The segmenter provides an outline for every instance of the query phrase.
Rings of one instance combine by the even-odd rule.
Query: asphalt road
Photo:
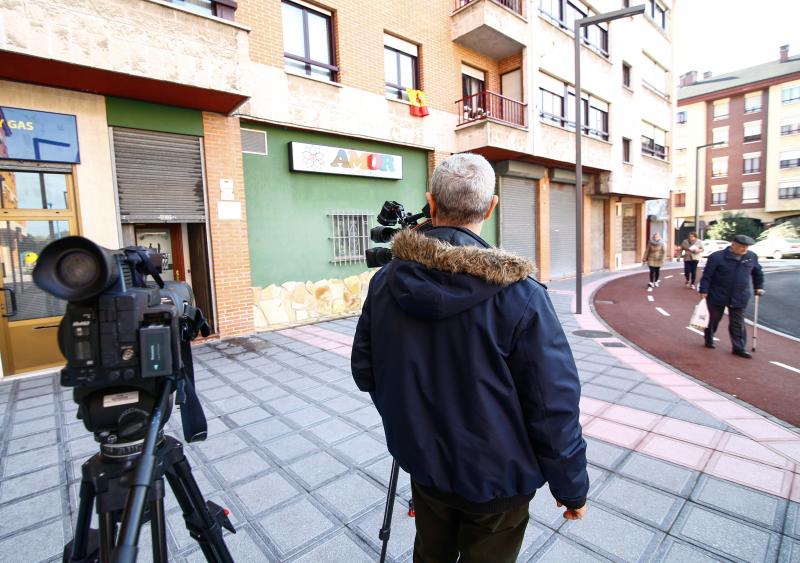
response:
[[[760,298],[759,309],[759,324],[800,339],[800,286],[800,269],[773,273],[765,271],[765,295]],[[747,318],[753,319],[754,300],[750,301],[747,312]]]
[[[700,299],[697,293],[684,288],[682,269],[662,269],[662,286],[651,293],[647,293],[647,274],[641,273],[612,280],[597,291],[594,298],[594,309],[614,330],[652,355],[688,374],[794,425],[800,425],[800,411],[797,407],[797,398],[800,391],[800,342],[765,331],[759,331],[757,350],[751,359],[743,359],[731,354],[727,317],[722,320],[717,335],[717,347],[713,351],[703,347],[703,334],[687,327],[694,307]],[[786,310],[784,299],[779,298],[784,281],[770,281],[780,274],[767,274],[767,288],[772,287],[779,295],[774,296],[779,309]],[[752,336],[752,327],[748,327],[748,335]]]

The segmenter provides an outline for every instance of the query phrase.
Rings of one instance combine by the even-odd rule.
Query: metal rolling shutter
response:
[[[500,180],[499,204],[500,208],[500,246],[505,250],[534,261],[536,257],[536,231],[535,224],[536,196],[536,184],[535,180],[503,176]]]
[[[205,223],[205,208],[203,188],[201,146],[199,137],[129,129],[113,128],[115,169],[121,219],[122,223],[164,222],[173,223]]]
[[[559,278],[576,274],[576,227],[575,223],[576,207],[576,201],[575,186],[551,184],[550,189],[550,234],[551,278]]]
[[[591,204],[591,271],[598,271],[604,269],[604,251],[605,229],[604,200],[592,199]]]

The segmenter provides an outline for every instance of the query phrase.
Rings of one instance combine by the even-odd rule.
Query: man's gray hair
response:
[[[490,207],[495,190],[495,173],[488,161],[483,157],[476,154],[465,153],[452,155],[436,167],[432,176],[431,191],[438,209],[438,214],[441,219],[459,225],[465,225],[481,221]]]

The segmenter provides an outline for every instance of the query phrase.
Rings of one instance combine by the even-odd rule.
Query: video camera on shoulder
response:
[[[427,203],[420,213],[414,214],[406,212],[403,205],[395,201],[386,201],[376,218],[380,225],[372,228],[370,232],[370,239],[375,243],[390,243],[392,238],[400,231],[407,228],[423,231],[433,227],[430,221],[430,207]],[[391,249],[384,247],[373,247],[366,250],[366,256],[367,266],[371,268],[384,266],[390,262],[392,258]],[[422,223],[418,223],[421,219],[425,219]]]
[[[185,438],[189,441],[205,438],[205,418],[193,390],[190,342],[199,334],[208,336],[210,329],[200,310],[193,306],[192,289],[184,282],[165,282],[161,279],[162,255],[154,250],[137,247],[108,250],[83,237],[71,236],[52,242],[42,251],[33,274],[33,280],[41,289],[68,302],[58,333],[59,347],[67,362],[61,373],[61,385],[74,388],[73,396],[79,407],[78,416],[101,444],[101,452],[110,457],[125,457],[135,453],[145,433],[147,419],[156,403],[160,380],[166,377],[174,378],[182,407]],[[147,281],[149,275],[155,283]],[[191,395],[184,401],[187,391]]]

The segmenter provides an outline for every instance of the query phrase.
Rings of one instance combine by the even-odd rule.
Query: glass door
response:
[[[43,248],[52,241],[75,233],[75,218],[72,203],[72,183],[70,174],[29,171],[14,171],[0,170],[0,273],[2,280],[0,303],[0,344],[3,362],[4,374],[9,375],[61,365],[64,361],[57,344],[57,329],[67,303],[40,290],[32,281],[32,273]]]

